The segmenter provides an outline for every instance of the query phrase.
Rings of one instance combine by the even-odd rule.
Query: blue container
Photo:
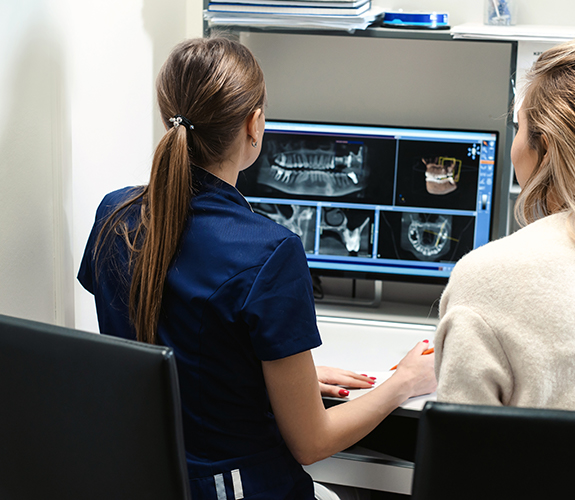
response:
[[[402,12],[386,12],[383,17],[382,25],[392,27],[435,29],[445,29],[449,28],[448,21],[448,13],[430,12],[418,12],[414,13]]]

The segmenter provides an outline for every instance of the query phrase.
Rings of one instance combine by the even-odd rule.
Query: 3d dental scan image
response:
[[[449,193],[457,189],[457,183],[459,182],[461,171],[461,160],[455,158],[437,157],[432,158],[422,158],[421,160],[426,168],[425,174],[427,191],[431,194],[441,195]]]
[[[401,205],[434,208],[448,208],[470,210],[475,209],[479,176],[479,168],[481,149],[481,144],[477,142],[462,143],[457,142],[402,141],[398,151],[397,204]]]

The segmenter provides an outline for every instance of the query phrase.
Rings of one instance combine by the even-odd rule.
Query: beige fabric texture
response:
[[[566,214],[556,214],[537,221],[511,235],[474,250],[459,261],[441,298],[439,326],[435,337],[436,369],[438,380],[438,400],[461,403],[554,408],[575,410],[575,242],[569,237]]]

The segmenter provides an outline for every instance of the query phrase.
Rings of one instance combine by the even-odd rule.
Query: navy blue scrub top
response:
[[[201,186],[191,203],[191,213],[178,250],[167,275],[158,330],[159,342],[173,348],[178,364],[188,464],[191,477],[201,477],[206,465],[241,457],[258,455],[284,445],[270,408],[260,361],[279,359],[317,347],[322,343],[317,328],[311,279],[303,247],[298,236],[282,226],[252,211],[249,204],[234,187],[200,169]],[[95,272],[95,244],[102,224],[114,209],[139,188],[126,188],[107,195],[99,206],[77,278],[86,289],[95,295],[100,332],[126,338],[136,338],[128,317],[128,255],[126,246],[118,235],[106,243],[98,263],[98,281]],[[137,202],[125,214],[129,227],[135,227],[141,206]]]

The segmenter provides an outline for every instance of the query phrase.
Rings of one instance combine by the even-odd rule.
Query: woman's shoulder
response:
[[[97,212],[99,218],[110,214],[117,208],[130,199],[140,194],[143,190],[143,186],[128,186],[108,193],[105,195],[99,205]]]
[[[143,186],[128,186],[113,191],[106,194],[102,200],[101,204],[110,205],[119,205],[136,195],[141,194],[144,188]]]
[[[555,214],[543,218],[526,226],[511,234],[490,242],[472,251],[463,257],[456,266],[461,268],[469,266],[484,266],[489,263],[500,264],[510,264],[525,259],[531,259],[540,253],[546,254],[553,249],[560,249],[565,243],[570,241],[566,218],[566,214]]]
[[[473,289],[478,294],[485,294],[487,289],[490,295],[505,294],[507,289],[516,287],[519,280],[526,279],[533,274],[540,274],[548,267],[550,272],[557,268],[556,262],[568,256],[575,257],[575,246],[569,235],[565,214],[556,214],[541,219],[509,235],[486,244],[468,253],[456,264],[449,281],[448,287],[451,293],[458,291],[468,295]]]

